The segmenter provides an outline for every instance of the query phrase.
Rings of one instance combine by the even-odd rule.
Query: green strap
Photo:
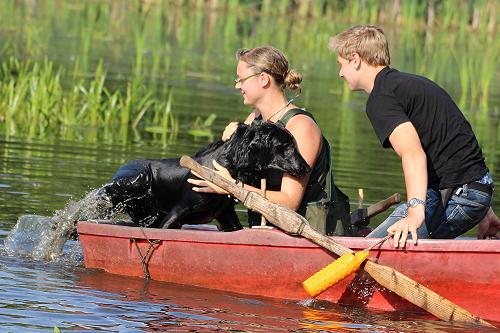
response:
[[[286,127],[286,125],[290,119],[296,115],[301,114],[303,114],[310,117],[311,118],[316,122],[312,114],[308,112],[303,109],[298,108],[294,108],[285,112],[285,113],[276,123],[284,127]],[[264,122],[262,117],[260,114],[258,117],[254,118],[250,126],[262,124]]]
[[[303,109],[298,108],[294,108],[287,111],[278,121],[278,123],[284,127],[286,127],[286,125],[290,119],[296,115],[301,114],[308,116],[316,122],[312,114],[308,112]]]

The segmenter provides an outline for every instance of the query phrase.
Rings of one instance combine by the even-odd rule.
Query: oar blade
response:
[[[375,262],[368,260],[363,269],[368,272],[378,283],[419,307],[427,311],[440,319],[446,321],[467,322],[485,326],[494,327],[489,323],[448,300],[403,274],[389,267],[375,263]]]

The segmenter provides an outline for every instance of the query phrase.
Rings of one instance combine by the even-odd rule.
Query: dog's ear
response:
[[[300,154],[297,148],[295,139],[291,133],[285,128],[274,124],[269,123],[263,125],[261,137],[265,138],[267,143],[268,151],[266,163],[267,163],[267,168],[278,170],[288,173],[296,177],[302,177],[310,171],[310,167]]]
[[[236,179],[248,184],[255,186],[259,185],[260,180],[262,177],[262,171],[266,169],[270,157],[268,156],[269,150],[262,137],[260,137],[254,132],[252,133],[245,133],[247,134],[245,138],[241,143],[241,149],[239,149],[235,155],[235,159]]]
[[[294,144],[287,143],[283,144],[282,142],[272,146],[272,151],[270,154],[271,158],[268,162],[267,168],[272,169],[279,170],[287,173],[295,177],[302,177],[308,173],[311,169],[307,163],[304,159],[300,154]]]
[[[227,168],[233,178],[247,182],[251,179],[259,179],[263,170],[272,169],[283,171],[298,177],[303,176],[311,170],[296,148],[295,141],[293,137],[289,131],[282,127],[271,123],[263,123],[255,126],[240,125],[230,139],[225,144],[218,160],[220,164]]]
[[[230,173],[233,178],[237,178],[236,170],[240,168],[240,163],[241,159],[247,160],[246,153],[246,143],[248,140],[249,135],[248,134],[250,126],[243,123],[240,123],[233,134],[231,135],[230,139],[225,142],[222,148],[218,158],[218,163],[225,167]]]

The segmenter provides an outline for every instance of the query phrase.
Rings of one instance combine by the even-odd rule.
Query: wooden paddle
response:
[[[369,224],[369,219],[374,216],[386,210],[391,206],[400,202],[401,200],[401,195],[398,193],[396,193],[391,196],[378,202],[371,205],[365,208],[359,208],[355,210],[351,213],[351,224],[358,226],[365,226]]]
[[[180,165],[194,171],[202,177],[230,193],[247,207],[264,215],[268,221],[286,232],[300,235],[340,256],[345,253],[353,251],[313,229],[305,218],[285,207],[269,202],[258,194],[244,189],[231,182],[214,171],[199,164],[188,156],[183,156],[180,161]],[[455,304],[394,269],[374,262],[367,259],[363,269],[370,274],[380,285],[397,294],[403,298],[439,318],[445,321],[455,321],[471,323],[492,327],[492,325]]]

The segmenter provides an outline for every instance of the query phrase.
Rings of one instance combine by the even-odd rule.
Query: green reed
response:
[[[61,126],[84,126],[93,128],[101,126],[112,127],[139,127],[154,121],[160,116],[158,124],[163,132],[176,134],[178,125],[172,110],[172,93],[170,92],[166,103],[162,101],[161,96],[155,96],[137,80],[128,82],[125,93],[119,90],[113,91],[106,87],[106,72],[101,60],[91,80],[81,80],[77,83],[69,87],[64,87],[61,79],[64,73],[62,69],[55,70],[53,63],[46,60],[42,63],[23,62],[12,58],[0,65],[0,117],[11,134],[22,128],[27,129],[30,135],[42,134],[48,127]]]
[[[439,83],[460,81],[460,104],[467,108],[488,109],[499,49],[498,38],[494,38],[497,5],[489,0],[398,1],[394,0],[378,1],[264,0],[260,3],[241,0],[212,2],[168,0],[146,1],[62,1],[56,5],[52,0],[37,2],[0,1],[0,28],[14,31],[0,50],[2,54],[39,59],[46,55],[50,60],[59,54],[51,49],[51,41],[67,35],[61,44],[68,55],[58,62],[64,69],[54,69],[31,63],[29,73],[2,84],[1,106],[7,105],[9,111],[0,111],[10,129],[30,121],[38,121],[38,132],[46,125],[85,126],[140,126],[146,124],[158,129],[163,127],[167,105],[162,100],[170,96],[168,91],[163,91],[161,81],[172,77],[183,79],[190,75],[228,81],[234,76],[234,53],[237,48],[270,43],[285,51],[292,65],[307,77],[322,75],[337,76],[338,70],[334,56],[327,48],[328,39],[334,34],[356,23],[381,24],[389,35],[394,67],[428,76]],[[345,103],[353,97],[339,79],[331,89],[342,94]],[[227,54],[225,68],[212,61],[214,53]],[[172,54],[176,43],[183,54]],[[481,57],[476,54],[480,45],[483,51]],[[46,85],[50,89],[45,92],[39,88]],[[191,56],[201,53],[201,57]]]

